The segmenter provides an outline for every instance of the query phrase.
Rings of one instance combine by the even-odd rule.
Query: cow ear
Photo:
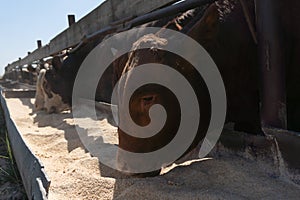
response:
[[[52,61],[52,65],[55,70],[59,71],[61,69],[62,63],[60,57],[56,56],[54,57],[53,57]]]

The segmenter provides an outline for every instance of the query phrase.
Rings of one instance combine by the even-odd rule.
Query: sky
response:
[[[75,14],[76,22],[80,19],[100,5],[105,0],[25,0],[1,0],[0,15],[0,75],[4,75],[4,69],[8,64],[26,56],[28,51],[34,51],[37,47],[37,40],[42,40],[43,45],[47,44],[53,38],[68,27],[67,14]]]

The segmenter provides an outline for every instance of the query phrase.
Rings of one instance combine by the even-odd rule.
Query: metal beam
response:
[[[262,125],[265,126],[287,129],[286,108],[286,99],[285,72],[284,59],[282,51],[283,47],[283,43],[278,16],[280,15],[278,1],[270,0],[255,0],[256,5],[257,27],[260,71],[261,79],[261,113]]]

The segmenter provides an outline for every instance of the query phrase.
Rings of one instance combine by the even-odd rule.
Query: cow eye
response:
[[[142,100],[148,102],[153,101],[154,97],[155,96],[148,96],[146,97],[141,98],[144,99]]]

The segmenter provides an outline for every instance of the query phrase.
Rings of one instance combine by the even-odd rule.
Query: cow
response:
[[[230,2],[219,1],[210,5],[199,20],[194,20],[187,24],[181,31],[200,43],[212,57],[218,68],[223,79],[227,96],[227,105],[226,122],[235,122],[235,130],[241,131],[245,131],[249,133],[263,135],[260,122],[259,103],[259,96],[257,60],[257,47],[251,35],[240,4],[234,1]],[[148,138],[142,138],[134,137],[123,131],[120,127],[118,128],[119,146],[120,149],[136,153],[147,153],[155,151],[161,148],[170,142],[175,136],[180,120],[180,106],[173,93],[161,86],[154,84],[148,84],[137,89],[130,98],[129,105],[129,110],[132,120],[138,125],[143,127],[150,123],[149,110],[154,104],[160,104],[165,108],[168,117],[164,126],[156,135]],[[158,63],[167,65],[177,70],[187,78],[196,92],[200,107],[200,114],[201,118],[197,134],[194,140],[188,149],[183,153],[181,157],[185,155],[196,147],[204,137],[208,127],[211,114],[210,106],[211,106],[208,90],[203,80],[191,65],[186,60],[171,53],[159,50],[168,42],[158,33],[144,36],[134,43],[133,47],[122,73],[125,79],[122,83],[126,83],[131,77],[130,70],[143,64],[150,63]],[[130,172],[133,165],[142,165],[141,160],[134,161],[119,151],[117,157],[118,170]],[[119,86],[119,112],[123,112],[121,105],[127,90],[126,84]],[[160,170],[156,170],[147,173],[133,174],[139,176],[153,176],[159,174]],[[150,43],[153,48],[136,50],[145,43]],[[122,117],[123,115],[119,114],[119,122],[125,121]],[[254,17],[253,12],[250,17]],[[164,76],[162,79],[169,78]],[[127,124],[119,124],[123,126]]]
[[[49,85],[45,77],[46,74],[48,69],[47,69],[43,67],[43,68],[39,70],[36,85],[36,90],[34,107],[34,111],[36,112],[41,110],[45,110],[48,113],[55,113],[70,109],[69,108],[69,106],[63,102],[60,96],[54,93],[50,90]],[[32,71],[36,72],[36,69]]]
[[[82,63],[86,57],[95,47],[101,40],[97,40],[83,45],[82,47],[75,51],[71,53],[63,60],[58,57],[54,57],[52,61],[52,68],[46,71],[45,78],[49,90],[55,94],[61,97],[63,102],[71,107],[72,105],[72,93],[75,80],[79,69]],[[99,82],[94,100],[109,103],[111,95],[112,87],[112,82],[113,72],[112,68],[108,68]]]

